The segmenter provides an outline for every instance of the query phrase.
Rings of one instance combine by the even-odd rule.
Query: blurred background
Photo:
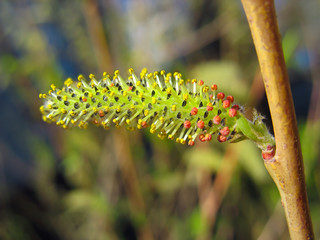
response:
[[[147,131],[128,132],[122,129],[105,130],[93,126],[86,130],[75,128],[68,130],[42,122],[39,108],[42,103],[37,95],[48,91],[51,83],[61,86],[66,78],[93,73],[98,77],[105,71],[111,74],[118,68],[124,77],[131,66],[138,72],[145,67],[150,71],[164,70],[181,72],[184,78],[202,79],[207,83],[216,83],[222,91],[234,95],[237,102],[249,108],[256,107],[263,113],[272,132],[272,127],[253,43],[240,1],[208,0],[41,0],[0,0],[0,239],[47,240],[65,239],[69,240],[138,239],[146,240],[161,239],[258,239],[262,240],[289,239],[287,227],[278,192],[264,167],[259,150],[251,143],[247,141],[235,144],[202,143],[190,148],[169,140],[161,140]],[[316,236],[320,236],[320,166],[319,162],[320,126],[320,54],[319,1],[275,0],[286,60],[290,76],[301,138],[310,206]]]

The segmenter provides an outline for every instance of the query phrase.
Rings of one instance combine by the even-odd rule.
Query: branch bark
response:
[[[273,0],[241,0],[247,17],[257,53],[265,87],[274,128],[276,147],[276,154],[274,158],[269,161],[265,161],[266,168],[276,184],[280,193],[282,202],[285,212],[291,239],[314,239],[312,224],[310,216],[305,183],[303,161],[294,108],[288,76],[283,55],[280,37]]]

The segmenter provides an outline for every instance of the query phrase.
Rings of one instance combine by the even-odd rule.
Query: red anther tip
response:
[[[133,87],[134,86],[129,86],[127,90],[127,91],[131,91]]]
[[[230,117],[235,117],[237,114],[237,109],[233,108],[230,108],[229,111],[229,113],[228,113]]]
[[[217,90],[217,85],[215,84],[214,83],[211,87],[211,88],[213,91]]]
[[[222,135],[218,135],[217,140],[220,142],[225,142],[227,139],[228,138]]]
[[[205,136],[205,140],[207,141],[211,141],[212,139],[212,135],[207,133]]]
[[[224,100],[225,94],[221,92],[220,92],[217,94],[217,98],[222,100],[223,98]]]
[[[211,106],[207,106],[207,111],[212,111],[213,109],[213,107]]]
[[[230,101],[232,104],[234,101],[234,97],[232,96],[227,96],[227,98],[226,99]]]
[[[193,107],[191,111],[191,115],[196,115],[198,113],[198,109],[195,107]]]
[[[104,115],[105,115],[103,110],[99,110],[99,115],[100,117],[104,117]]]
[[[204,82],[203,80],[199,80],[198,84],[201,86],[205,83]]]
[[[191,122],[188,120],[187,119],[184,123],[184,127],[186,128],[190,128],[191,126]]]
[[[223,108],[228,108],[230,105],[230,101],[228,100],[224,100],[223,103]]]
[[[200,134],[199,136],[199,140],[202,142],[206,141],[205,136],[204,134]]]
[[[216,115],[213,119],[213,123],[218,125],[218,123],[219,125],[221,121],[221,117],[217,115],[217,117]]]
[[[82,100],[84,102],[88,101],[87,100],[87,98],[83,97]]]
[[[227,136],[230,132],[229,128],[227,126],[225,127],[220,130],[220,134],[224,136]]]
[[[190,146],[192,146],[196,143],[192,140],[189,140],[188,145]]]
[[[236,104],[231,107],[237,110],[241,109],[240,108],[239,105]]]
[[[199,120],[197,123],[198,128],[203,129],[205,124],[203,120]]]
[[[141,123],[141,127],[144,128],[146,128],[148,125],[146,121],[142,121]]]

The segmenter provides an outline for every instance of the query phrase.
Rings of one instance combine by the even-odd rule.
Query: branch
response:
[[[279,190],[286,216],[290,234],[292,239],[314,239],[312,225],[310,216],[306,190],[303,163],[297,125],[292,97],[281,45],[281,41],[278,28],[274,4],[273,0],[242,0],[243,5],[249,24],[257,53],[263,78],[272,118],[275,136],[276,146],[276,154],[274,158],[265,162],[266,167],[277,186]]]

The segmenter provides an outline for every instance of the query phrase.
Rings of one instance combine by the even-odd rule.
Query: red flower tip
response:
[[[207,111],[212,111],[213,110],[213,106],[208,105],[206,108],[207,108]]]
[[[231,117],[235,117],[237,114],[237,109],[233,108],[230,108],[229,111],[229,116]]]
[[[192,146],[196,143],[192,140],[189,140],[188,143],[189,146]]]
[[[227,136],[230,132],[229,128],[227,126],[225,127],[220,130],[220,134],[223,136]]]
[[[82,100],[84,102],[88,101],[87,100],[87,98],[83,97]]]
[[[227,139],[227,137],[222,135],[218,135],[217,140],[220,142],[225,142]]]
[[[131,91],[133,88],[133,86],[129,86],[127,90],[127,91]]]
[[[226,99],[230,101],[232,104],[234,101],[234,97],[232,96],[227,96],[227,98]]]
[[[199,120],[197,123],[198,128],[203,129],[205,124],[203,120]]]
[[[217,94],[217,98],[222,100],[223,98],[224,100],[225,94],[221,92],[220,92]]]
[[[230,101],[228,100],[224,100],[223,103],[223,108],[228,108],[230,105]]]
[[[190,128],[191,126],[191,122],[188,120],[187,119],[184,123],[184,127],[186,128]]]
[[[206,141],[205,136],[204,134],[200,134],[199,136],[199,140],[202,142]]]
[[[100,117],[104,117],[104,115],[105,115],[103,110],[99,110],[99,112],[98,112]]]
[[[204,82],[203,80],[199,80],[198,84],[201,86],[205,83]]]
[[[148,127],[148,125],[146,121],[142,121],[141,123],[141,127],[144,128]]]
[[[211,88],[213,91],[217,90],[217,85],[215,84],[214,83],[211,87]]]
[[[211,141],[212,139],[212,135],[207,133],[205,136],[205,140],[207,141]]]
[[[191,111],[191,115],[196,115],[198,113],[198,109],[195,107],[193,107]]]
[[[221,117],[217,115],[217,117],[216,115],[213,119],[213,123],[218,125],[218,123],[219,125],[221,121]]]
[[[239,110],[240,109],[239,105],[236,104],[231,107],[234,109]]]

